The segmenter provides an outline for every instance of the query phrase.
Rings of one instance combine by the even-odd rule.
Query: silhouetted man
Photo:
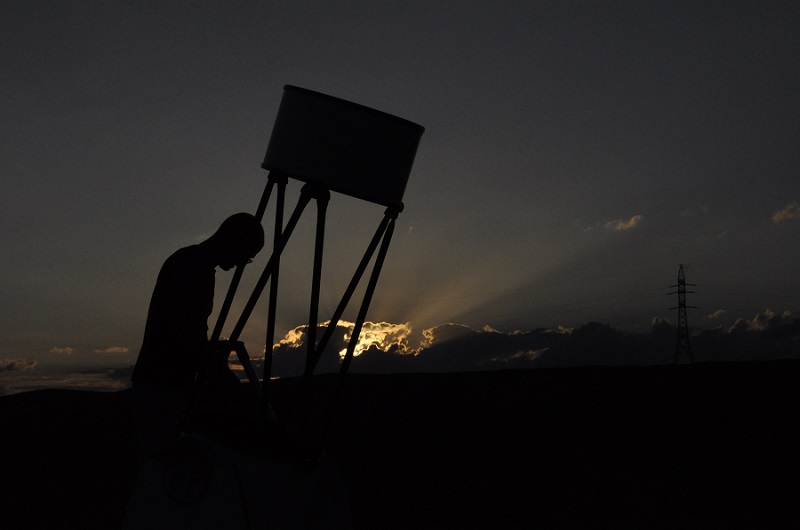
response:
[[[155,454],[168,451],[180,435],[181,422],[191,406],[196,375],[208,353],[207,320],[212,311],[216,266],[226,270],[248,262],[263,248],[264,234],[261,224],[250,214],[238,213],[226,219],[214,235],[204,242],[178,250],[167,259],[159,273],[150,303],[142,345],[132,376],[132,412],[140,449],[147,453]]]

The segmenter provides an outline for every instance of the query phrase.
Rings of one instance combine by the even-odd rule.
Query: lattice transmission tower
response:
[[[690,340],[687,313],[687,308],[697,308],[694,306],[687,306],[686,301],[686,293],[694,294],[694,291],[687,291],[685,287],[690,286],[694,287],[697,284],[686,283],[683,266],[682,263],[679,268],[678,279],[678,283],[669,287],[678,289],[668,294],[678,294],[678,306],[670,308],[679,310],[678,311],[677,339],[673,363],[677,363],[682,353],[685,353],[690,363],[694,362]]]

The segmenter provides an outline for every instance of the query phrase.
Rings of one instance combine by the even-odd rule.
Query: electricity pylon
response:
[[[687,313],[687,308],[697,308],[694,306],[686,306],[686,293],[694,294],[694,291],[687,291],[685,286],[696,286],[696,284],[686,283],[683,266],[679,266],[678,283],[669,287],[678,289],[668,294],[678,294],[678,306],[669,309],[678,309],[677,339],[673,363],[677,363],[679,358],[682,353],[686,354],[691,364],[694,360],[689,335],[689,331]]]

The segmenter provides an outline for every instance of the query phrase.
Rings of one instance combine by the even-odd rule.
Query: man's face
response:
[[[253,252],[253,248],[248,248],[247,245],[241,244],[237,244],[228,248],[223,254],[221,260],[220,258],[219,266],[222,270],[227,271],[235,267],[249,263],[257,252]]]
[[[247,253],[235,253],[227,255],[221,260],[219,265],[222,270],[227,271],[235,267],[246,264],[252,262],[252,257],[248,256]]]

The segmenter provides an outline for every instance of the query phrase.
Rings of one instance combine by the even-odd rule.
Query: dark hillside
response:
[[[340,414],[330,436],[329,450],[351,491],[353,520],[359,528],[574,527],[757,527],[797,515],[800,429],[797,424],[800,362],[783,361],[764,363],[732,363],[647,367],[555,369],[459,374],[349,375]],[[135,475],[135,457],[127,415],[127,392],[99,393],[52,390],[0,397],[0,445],[4,459],[0,503],[3,528],[112,528],[118,525]],[[296,382],[287,379],[276,384],[277,403]],[[335,380],[327,376],[318,379],[320,390],[326,391]]]

